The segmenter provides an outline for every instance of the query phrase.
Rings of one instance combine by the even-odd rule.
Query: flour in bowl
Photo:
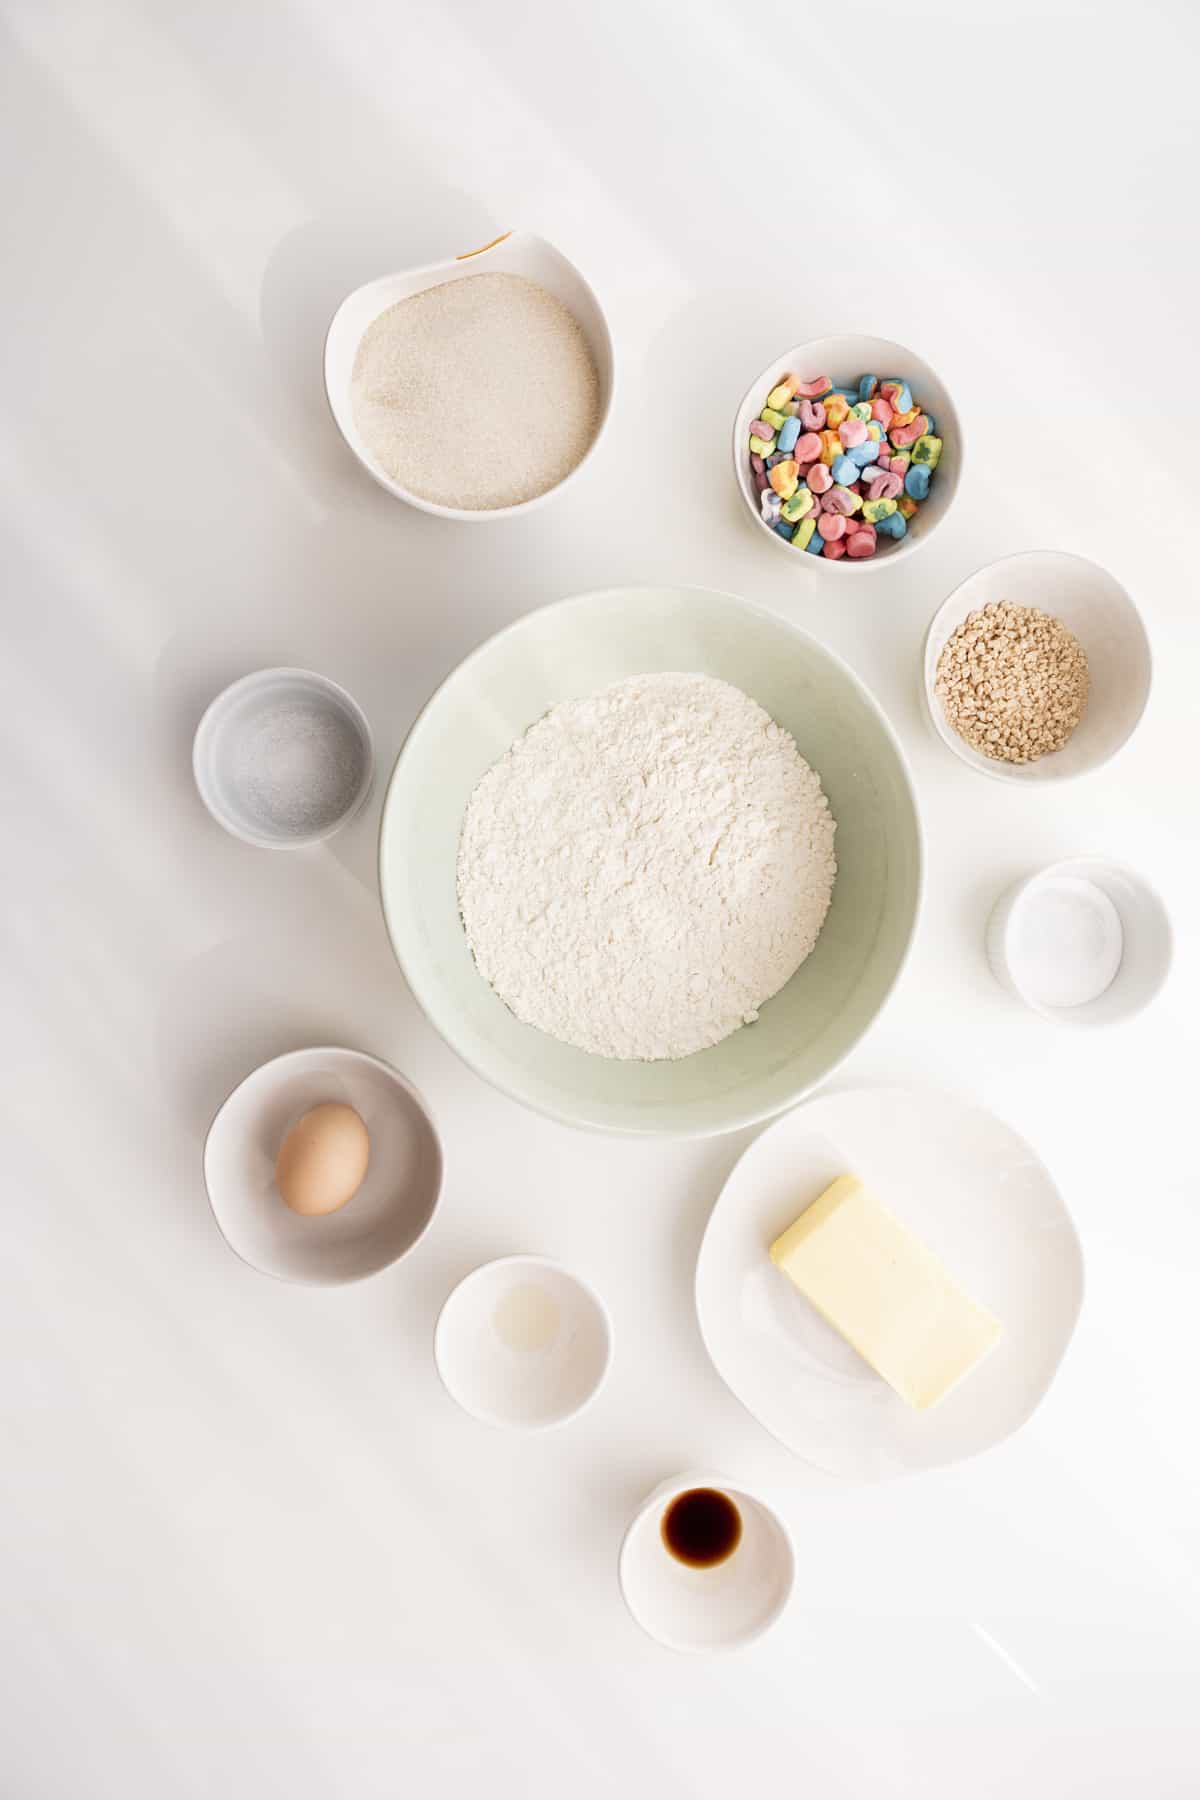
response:
[[[836,871],[833,819],[818,776],[798,752],[794,739],[748,696],[724,681],[692,672],[639,675],[551,709],[480,779],[467,804],[458,853],[458,896],[466,934],[480,972],[518,1018],[577,1048],[620,1060],[679,1059],[718,1043],[757,1015],[812,951],[827,913]]]

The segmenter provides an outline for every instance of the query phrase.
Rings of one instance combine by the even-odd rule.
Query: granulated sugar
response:
[[[488,273],[443,284],[396,303],[372,323],[360,343],[353,372],[352,395],[355,422],[367,446],[385,473],[412,494],[435,503],[471,510],[491,510],[526,502],[555,486],[583,459],[595,435],[599,417],[599,377],[583,332],[568,308],[539,284],[507,273]]]

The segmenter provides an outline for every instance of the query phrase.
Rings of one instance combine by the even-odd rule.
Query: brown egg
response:
[[[369,1137],[362,1119],[352,1107],[343,1103],[324,1103],[308,1111],[289,1129],[280,1148],[276,1165],[276,1182],[283,1201],[297,1214],[314,1217],[329,1215],[343,1207],[359,1189],[368,1169]]]

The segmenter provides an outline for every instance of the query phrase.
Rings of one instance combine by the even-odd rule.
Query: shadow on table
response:
[[[348,193],[339,208],[313,217],[281,239],[267,262],[261,287],[260,320],[264,347],[280,386],[279,401],[312,479],[371,488],[339,435],[328,408],[323,381],[324,340],[333,313],[351,291],[376,278],[447,259],[484,243],[502,229],[474,199],[460,191],[423,182],[415,191],[411,185],[394,207],[380,206],[378,196]],[[380,490],[379,498],[393,508],[399,503]]]

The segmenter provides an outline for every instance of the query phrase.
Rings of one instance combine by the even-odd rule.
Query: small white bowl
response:
[[[406,1255],[423,1236],[437,1208],[444,1163],[437,1133],[420,1095],[395,1069],[371,1055],[333,1046],[290,1052],[259,1067],[235,1088],[214,1117],[204,1146],[204,1177],[216,1224],[231,1249],[252,1268],[279,1279],[313,1285],[340,1285],[374,1274]],[[287,1208],[274,1182],[275,1163],[280,1145],[293,1124],[312,1107],[331,1100],[351,1105],[364,1121],[369,1137],[369,1165],[361,1188],[338,1212],[322,1217],[301,1217]]]
[[[262,849],[296,849],[326,840],[345,825],[365,804],[373,782],[374,752],[370,727],[360,707],[344,689],[322,675],[296,668],[273,668],[246,675],[219,694],[202,716],[193,744],[193,771],[200,796],[213,819],[234,837]],[[317,810],[311,785],[317,777],[329,788],[329,804]]]
[[[949,511],[958,490],[964,458],[964,438],[958,412],[947,389],[931,367],[907,348],[882,338],[846,332],[801,344],[773,360],[747,391],[735,416],[732,447],[735,477],[756,530],[803,567],[855,573],[893,565],[927,541]],[[749,428],[774,385],[790,370],[808,381],[823,375],[848,384],[871,371],[883,379],[898,377],[909,382],[915,403],[928,407],[934,418],[936,434],[943,439],[943,450],[928,494],[901,540],[880,538],[875,555],[858,560],[846,556],[835,561],[794,548],[763,520],[749,462]]]
[[[607,425],[614,385],[614,355],[610,331],[599,300],[580,272],[554,246],[530,232],[508,232],[482,247],[442,262],[381,277],[353,291],[339,306],[328,329],[324,357],[325,388],[333,418],[346,443],[370,476],[385,490],[422,511],[464,522],[480,522],[512,517],[538,507],[573,481],[594,453]],[[534,498],[511,506],[486,509],[459,509],[421,498],[397,483],[381,468],[356,427],[352,398],[352,378],[359,345],[370,324],[392,305],[417,293],[483,272],[513,274],[542,285],[564,305],[579,324],[593,356],[600,384],[600,409],[595,433],[586,453],[561,481]]]
[[[643,1503],[626,1532],[619,1555],[618,1577],[622,1595],[634,1620],[652,1638],[669,1649],[685,1652],[710,1652],[737,1649],[762,1636],[784,1611],[795,1582],[795,1559],[790,1534],[774,1509],[739,1485],[710,1474],[690,1472],[663,1482]],[[742,1520],[742,1539],[729,1559],[711,1568],[692,1568],[675,1559],[663,1540],[663,1520],[668,1507],[681,1494],[695,1488],[717,1489],[735,1503]]]
[[[1086,559],[1066,552],[1035,550],[1010,555],[975,572],[950,595],[933,617],[925,641],[923,683],[927,712],[936,735],[959,759],[978,772],[1009,782],[1042,783],[1072,779],[1102,766],[1125,744],[1141,719],[1149,697],[1152,671],[1150,645],[1142,619],[1130,595],[1108,571]],[[1078,640],[1089,662],[1090,686],[1086,712],[1063,748],[1027,764],[1011,764],[987,757],[966,742],[948,722],[935,690],[937,664],[947,641],[971,613],[999,601],[1036,608],[1060,620]]]
[[[1014,886],[996,904],[987,926],[986,945],[989,963],[998,982],[1039,1015],[1064,1024],[1087,1026],[1110,1024],[1132,1017],[1153,999],[1165,983],[1173,958],[1173,934],[1167,910],[1154,890],[1136,872],[1106,859],[1084,856],[1051,864]],[[1120,924],[1113,934],[1117,967],[1109,984],[1094,997],[1072,1005],[1049,1000],[1042,984],[1047,955],[1061,969],[1061,927],[1046,906],[1062,908],[1064,899],[1079,912],[1081,928],[1093,930],[1102,945],[1106,939],[1106,924]],[[1090,910],[1082,883],[1099,895]],[[1039,955],[1030,934],[1035,931],[1043,946]]]
[[[612,1330],[606,1307],[590,1286],[547,1257],[515,1254],[480,1266],[461,1281],[444,1303],[435,1328],[434,1353],[437,1370],[450,1396],[469,1414],[485,1423],[523,1430],[546,1429],[574,1417],[592,1400],[604,1381],[611,1360]]]

